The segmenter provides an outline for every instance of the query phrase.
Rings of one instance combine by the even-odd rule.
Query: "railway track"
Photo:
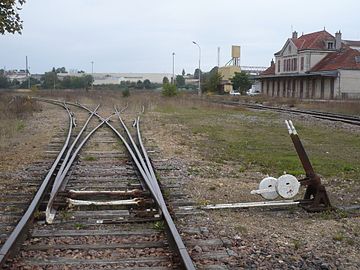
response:
[[[58,149],[48,152],[54,156],[55,161],[51,167],[28,208],[1,248],[1,266],[7,269],[111,269],[119,268],[130,269],[196,269],[193,262],[174,223],[166,204],[152,164],[143,145],[140,130],[140,117],[137,117],[132,130],[128,129],[122,117],[122,112],[117,109],[105,119],[97,111],[99,107],[92,110],[82,105],[73,103],[64,103],[54,100],[41,100],[61,107],[66,110],[68,117],[68,127],[65,142],[58,153]],[[121,123],[122,129],[112,124],[111,120]],[[28,232],[31,227],[27,240],[22,245],[22,240]]]
[[[360,126],[360,117],[341,114],[337,114],[328,112],[313,111],[309,110],[291,109],[278,107],[270,106],[259,104],[251,104],[242,102],[224,101],[212,101],[219,104],[234,106],[239,106],[246,107],[251,109],[262,110],[274,111],[284,113],[288,113],[300,115],[306,115],[320,119],[332,121],[345,123],[347,124]]]

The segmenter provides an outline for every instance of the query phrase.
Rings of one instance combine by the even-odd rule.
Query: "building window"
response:
[[[280,72],[280,66],[281,62],[282,61],[278,60],[278,72]]]
[[[301,61],[300,66],[301,71],[305,70],[304,69],[304,57],[301,57]]]
[[[327,45],[328,50],[329,49],[333,49],[333,44],[334,46],[333,42],[328,42]]]
[[[297,58],[294,58],[294,66],[293,70],[296,71],[297,71]]]
[[[283,70],[285,73],[286,69],[286,59],[284,59],[283,64]]]

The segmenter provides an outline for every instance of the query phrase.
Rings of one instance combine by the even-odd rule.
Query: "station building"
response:
[[[298,36],[296,31],[292,33],[292,37],[287,40],[280,51],[274,53],[275,59],[271,61],[271,65],[258,77],[261,83],[261,88],[264,95],[279,97],[286,97],[312,99],[346,99],[355,98],[360,99],[360,41],[342,40],[342,35],[340,31],[333,36],[325,30]]]

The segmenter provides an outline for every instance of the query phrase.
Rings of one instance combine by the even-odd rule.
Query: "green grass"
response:
[[[191,134],[190,138],[197,137],[193,139],[187,139],[186,143],[197,150],[203,159],[221,164],[229,161],[233,161],[239,164],[245,169],[258,170],[264,173],[278,176],[286,172],[297,176],[305,174],[284,123],[278,120],[279,116],[274,113],[245,111],[221,108],[201,107],[191,107],[172,105],[165,105],[157,108],[163,114],[162,121],[169,123],[178,123],[186,127]],[[360,135],[346,131],[314,126],[302,121],[295,121],[294,124],[302,141],[315,170],[318,174],[328,177],[343,177],[359,179],[360,173],[360,152],[354,149],[360,149]]]
[[[86,156],[86,158],[85,156],[83,160],[88,161],[95,161],[98,159],[96,157],[90,156]]]
[[[156,221],[153,225],[153,227],[155,230],[162,231],[165,229],[165,225],[163,221]]]
[[[17,120],[16,123],[16,131],[20,131],[24,129],[25,127],[25,125],[23,121],[19,120]]]

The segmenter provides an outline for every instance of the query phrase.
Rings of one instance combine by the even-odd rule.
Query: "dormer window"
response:
[[[327,42],[327,49],[334,49],[334,42]]]

